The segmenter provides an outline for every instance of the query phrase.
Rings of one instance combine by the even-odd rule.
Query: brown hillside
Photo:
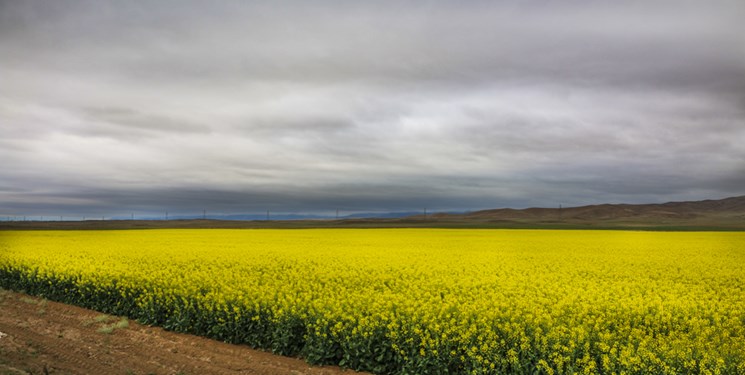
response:
[[[681,202],[671,202],[660,204],[606,204],[575,207],[557,208],[497,209],[478,211],[462,215],[443,215],[438,217],[460,217],[473,219],[535,221],[607,221],[630,220],[644,222],[658,220],[691,221],[710,219],[729,219],[734,220],[741,219],[745,220],[745,196],[716,200]]]
[[[452,228],[583,228],[683,230],[745,230],[745,196],[716,200],[709,200],[689,202],[671,202],[660,204],[605,204],[563,208],[491,209],[462,214],[439,213],[390,219],[287,220],[267,221],[181,220],[132,220],[44,222],[40,221],[18,222],[0,222],[0,230],[86,230],[119,229],[194,228],[387,228],[419,227]]]

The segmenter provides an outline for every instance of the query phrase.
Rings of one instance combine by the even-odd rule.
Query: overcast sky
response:
[[[122,1],[0,1],[0,215],[111,215],[171,212],[249,213],[270,210],[279,212],[392,211],[428,208],[435,211],[514,207],[659,202],[745,195],[745,2],[741,1]]]

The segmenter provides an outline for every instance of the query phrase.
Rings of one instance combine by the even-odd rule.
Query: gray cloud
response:
[[[0,160],[0,210],[9,214],[158,211],[164,209],[226,211],[275,209],[321,211],[343,206],[363,209],[473,209],[490,207],[700,199],[743,194],[745,123],[745,8],[740,1],[662,1],[598,2],[427,1],[411,3],[322,1],[300,2],[256,2],[126,1],[0,2]]]
[[[145,133],[141,136],[151,135],[156,132],[201,133],[208,133],[210,128],[204,125],[191,123],[189,119],[185,118],[183,119],[164,115],[143,113],[129,108],[113,107],[105,107],[101,108],[86,108],[82,110],[84,117],[85,124],[90,126],[82,130],[81,133],[96,135],[110,132],[112,137],[124,137],[134,135],[138,133]]]

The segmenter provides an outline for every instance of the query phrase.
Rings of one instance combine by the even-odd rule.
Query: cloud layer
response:
[[[745,20],[745,8],[740,1],[658,1],[602,2],[484,1],[360,2],[332,1],[264,2],[116,1],[7,2],[0,4],[0,215],[115,215],[130,212],[258,212],[268,209],[286,212],[329,212],[341,207],[350,210],[405,210],[430,206],[430,210],[460,210],[508,206],[517,207],[713,198],[745,194]]]

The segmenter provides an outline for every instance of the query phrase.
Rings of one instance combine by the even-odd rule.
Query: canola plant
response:
[[[313,363],[333,364],[383,374],[745,374],[745,233],[510,230],[385,229],[234,230],[200,230],[59,231],[0,232],[0,286],[139,320],[175,331],[193,333],[233,343],[241,343],[287,355],[298,355]]]

